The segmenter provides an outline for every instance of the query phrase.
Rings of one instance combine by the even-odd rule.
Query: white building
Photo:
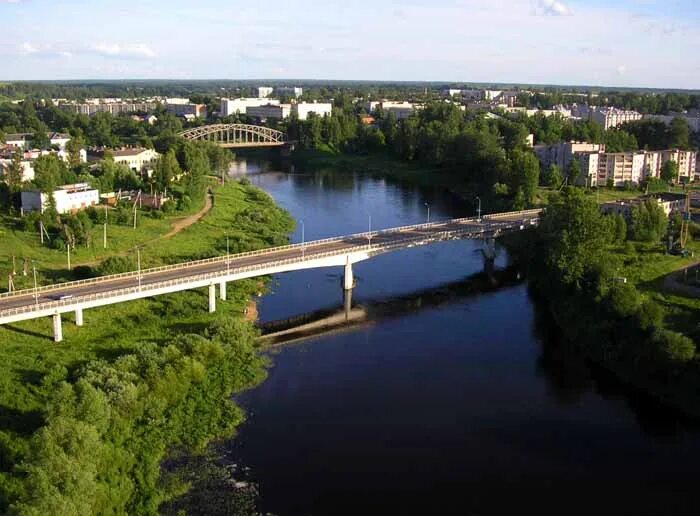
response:
[[[312,103],[300,103],[292,105],[292,111],[295,113],[299,120],[306,120],[311,112],[319,116],[322,117],[327,115],[330,116],[332,112],[332,103],[320,103],[314,102]]]
[[[5,145],[23,149],[31,149],[33,146],[33,133],[16,133],[6,135],[5,140]],[[61,150],[65,149],[66,144],[71,140],[71,135],[54,132],[47,135],[50,143],[52,146],[56,146]]]
[[[111,154],[115,163],[125,165],[134,171],[140,173],[152,169],[161,155],[152,149],[147,149],[139,147],[132,147],[110,150],[103,150],[91,151],[88,156],[90,161],[96,161],[103,160],[107,154]]]
[[[78,184],[62,186],[53,192],[53,196],[57,212],[62,214],[65,213],[74,212],[99,203],[99,191],[91,188],[87,183],[80,183]],[[24,213],[38,210],[42,213],[49,205],[49,194],[38,191],[21,191],[22,210]]]
[[[275,119],[285,119],[289,117],[292,108],[291,104],[267,104],[267,105],[251,107],[246,107],[246,115],[260,120]]]
[[[274,88],[272,87],[262,86],[256,88],[257,94],[258,97],[263,98],[268,97],[273,94]]]
[[[442,96],[444,97],[451,98],[455,96],[459,96],[463,93],[461,89],[451,89],[450,88],[442,90]]]
[[[223,117],[239,114],[246,114],[247,107],[257,107],[271,104],[274,105],[279,105],[280,101],[275,99],[259,98],[239,98],[235,99],[221,98],[221,106],[220,110]]]
[[[207,108],[205,104],[198,104],[192,103],[187,99],[167,99],[165,106],[166,111],[180,117],[199,118],[207,118]]]
[[[599,108],[591,109],[589,113],[590,120],[599,123],[605,130],[616,127],[624,123],[642,119],[642,115],[635,111],[623,110],[616,108],[606,107],[608,108]]]
[[[23,158],[20,163],[22,168],[22,182],[32,181],[35,177],[35,173],[32,160]],[[10,158],[5,157],[0,159],[0,179],[4,179],[4,177],[13,160]]]
[[[570,142],[562,142],[557,144],[549,145],[542,144],[534,146],[534,152],[538,157],[544,169],[549,168],[552,164],[556,165],[565,171],[568,167],[576,153],[591,152],[604,152],[605,148],[604,144],[598,144],[572,141]]]
[[[296,97],[300,97],[303,93],[303,88],[299,87],[290,87],[284,86],[282,87],[277,87],[275,92],[279,95],[290,95]]]

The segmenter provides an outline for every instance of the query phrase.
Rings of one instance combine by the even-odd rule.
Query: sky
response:
[[[699,89],[700,85],[700,0],[287,0],[283,1],[195,0],[0,0],[0,80],[133,79],[284,79],[419,81],[558,84]]]

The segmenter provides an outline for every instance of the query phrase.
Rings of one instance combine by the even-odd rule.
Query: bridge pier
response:
[[[494,260],[496,255],[495,238],[493,237],[488,237],[485,241],[483,251],[484,257],[488,260]]]
[[[57,313],[52,316],[53,320],[54,342],[60,342],[63,340],[61,314]]]
[[[343,294],[343,298],[344,312],[346,321],[349,320],[350,313],[352,308],[352,289],[344,289]]]
[[[75,322],[76,326],[81,327],[84,325],[83,313],[83,309],[78,307],[75,311]]]
[[[216,287],[213,283],[209,285],[209,313],[214,313],[216,310]]]
[[[225,281],[221,281],[220,284],[220,299],[224,301],[227,299],[227,284]]]
[[[344,290],[351,290],[355,287],[353,272],[352,268],[352,264],[348,255],[346,262],[344,271],[343,286]]]

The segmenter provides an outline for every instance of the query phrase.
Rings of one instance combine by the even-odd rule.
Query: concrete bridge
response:
[[[384,253],[447,240],[466,239],[483,239],[487,244],[484,251],[488,260],[494,258],[495,238],[504,233],[521,230],[538,223],[541,210],[522,211],[488,215],[481,218],[463,218],[362,233],[212,258],[136,271],[0,294],[0,325],[48,316],[53,318],[54,340],[59,343],[62,339],[61,313],[75,312],[76,326],[83,326],[83,313],[86,309],[185,290],[207,287],[209,291],[209,312],[216,311],[216,287],[219,286],[219,298],[226,300],[226,282],[291,271],[321,267],[344,266],[343,289],[350,290],[354,287],[353,264]]]
[[[245,148],[268,147],[283,147],[291,145],[284,132],[266,127],[247,124],[214,124],[188,129],[177,134],[187,140],[198,141],[208,141],[216,144],[224,148]]]

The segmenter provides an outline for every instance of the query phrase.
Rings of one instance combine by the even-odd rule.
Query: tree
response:
[[[660,178],[664,181],[668,183],[673,183],[677,181],[679,172],[678,165],[675,161],[669,160],[662,165],[660,173]]]
[[[542,218],[540,226],[537,230],[542,242],[541,248],[544,264],[552,274],[565,284],[580,287],[586,274],[590,271],[598,270],[607,245],[612,241],[612,227],[604,218],[596,202],[587,196],[579,189],[568,187],[550,205]]]
[[[666,233],[668,225],[668,219],[663,209],[655,200],[648,200],[632,208],[631,217],[631,232],[633,240],[651,242],[658,242]]]
[[[576,159],[572,159],[567,168],[567,173],[566,175],[568,184],[571,185],[577,184],[580,180],[581,172],[581,166],[580,162]]]
[[[174,178],[182,173],[174,151],[170,150],[159,158],[154,168],[154,171],[152,179],[155,186],[161,191],[162,191],[169,187]]]
[[[668,147],[673,148],[686,149],[690,148],[690,129],[686,120],[681,117],[675,117],[672,121],[668,130]]]
[[[11,162],[6,166],[5,171],[4,178],[11,194],[13,194],[21,190],[23,179],[22,153],[18,148],[13,154]]]
[[[556,189],[560,187],[563,181],[562,172],[560,167],[552,163],[547,169],[543,175],[543,184]]]
[[[533,202],[539,182],[540,166],[537,157],[531,152],[517,149],[511,152],[510,161],[510,177],[509,186],[512,191],[516,192],[521,189],[525,206]]]
[[[74,169],[80,167],[81,163],[81,157],[82,143],[79,138],[74,137],[70,139],[66,145],[66,149],[68,156],[68,162],[70,167]]]
[[[65,163],[55,154],[47,154],[37,158],[34,163],[35,175],[34,182],[39,189],[46,192],[53,192],[60,184],[65,184],[67,177],[67,172]]]

